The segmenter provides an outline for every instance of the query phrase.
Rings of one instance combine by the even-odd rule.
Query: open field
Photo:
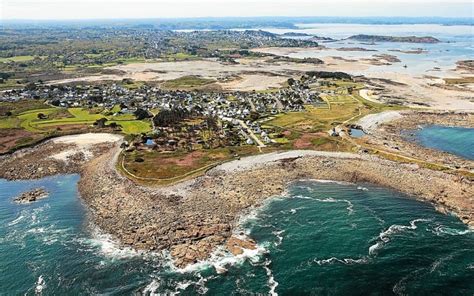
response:
[[[305,112],[291,112],[278,115],[273,119],[265,123],[268,125],[303,132],[325,132],[338,125],[355,122],[359,118],[371,113],[381,112],[387,110],[398,110],[402,107],[384,105],[366,100],[358,95],[358,91],[363,85],[350,82],[338,81],[336,86],[326,88],[335,92],[334,95],[323,95],[322,97],[328,106],[321,107],[317,107],[309,105],[305,106]],[[348,88],[352,88],[352,92],[348,94]]]
[[[90,131],[94,122],[99,119],[103,118],[107,119],[106,126],[115,123],[121,127],[121,132],[125,134],[137,134],[146,133],[151,131],[151,122],[144,120],[142,121],[136,120],[133,114],[108,115],[112,111],[116,112],[120,110],[111,110],[107,112],[100,110],[88,110],[80,108],[62,108],[45,105],[42,101],[20,101],[13,103],[2,102],[0,105],[0,127],[0,153],[6,152],[16,147],[32,144],[45,138],[66,133],[86,131]]]
[[[239,147],[229,147],[213,149],[204,149],[191,152],[179,151],[164,153],[158,153],[151,151],[135,151],[131,153],[122,154],[118,162],[118,168],[128,176],[137,181],[142,183],[167,184],[182,180],[188,177],[195,176],[203,173],[207,170],[221,163],[238,157],[256,154],[260,151],[254,146],[243,146]],[[145,160],[139,162],[137,159]]]
[[[70,108],[66,109],[58,108],[49,108],[45,109],[36,109],[21,113],[15,118],[8,117],[0,120],[0,125],[6,125],[16,123],[21,127],[32,132],[48,132],[50,129],[60,127],[66,125],[91,125],[97,120],[103,118],[108,119],[107,124],[114,122],[122,127],[122,131],[126,134],[136,134],[151,131],[151,124],[148,122],[135,120],[133,115],[128,115],[108,116],[101,113],[90,113],[90,111],[80,108]],[[44,119],[39,119],[39,114],[43,114],[48,118]],[[19,127],[17,125],[13,127]]]
[[[205,86],[207,86],[215,82],[216,81],[212,79],[208,79],[197,76],[185,76],[171,80],[166,81],[162,83],[161,84],[160,86],[165,89],[176,90],[194,90],[199,89]]]
[[[0,63],[13,62],[21,62],[30,61],[34,59],[36,57],[32,56],[29,56],[30,55],[26,56],[16,56],[5,58],[0,58]]]

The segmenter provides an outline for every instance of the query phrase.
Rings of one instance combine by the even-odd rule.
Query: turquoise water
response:
[[[360,129],[356,129],[352,128],[351,131],[351,136],[357,138],[364,137],[362,136],[366,135],[364,131]]]
[[[443,126],[433,125],[424,127],[418,130],[414,131],[413,136],[410,136],[411,139],[426,147],[443,151],[468,159],[474,160],[474,128],[451,127]]]
[[[258,250],[247,252],[240,259],[218,251],[210,261],[179,271],[170,266],[165,254],[145,255],[130,250],[118,248],[114,242],[87,224],[86,212],[77,195],[76,184],[79,176],[69,175],[35,181],[13,182],[0,181],[0,294],[13,295],[26,294],[33,295],[37,280],[41,275],[46,284],[42,295],[76,295],[90,294],[129,295],[134,293],[147,295],[180,293],[184,295],[204,294],[215,295],[269,294],[292,295],[312,294],[317,295],[392,295],[472,295],[474,290],[474,234],[455,217],[438,213],[431,205],[408,198],[404,195],[384,188],[363,184],[356,185],[309,181],[303,181],[293,184],[285,195],[269,201],[243,218],[240,231],[255,239],[259,244]],[[18,205],[12,202],[13,197],[25,189],[44,185],[51,193],[51,197],[29,205]],[[217,275],[214,266],[227,269],[226,273]]]

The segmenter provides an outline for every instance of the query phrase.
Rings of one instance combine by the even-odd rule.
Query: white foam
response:
[[[373,245],[369,247],[369,255],[373,255],[377,253],[375,252],[380,249],[387,243],[390,241],[390,236],[394,234],[399,233],[406,230],[413,230],[417,229],[416,223],[430,221],[429,219],[416,219],[409,222],[410,225],[398,225],[396,224],[392,225],[387,229],[379,234],[379,241],[377,242]]]
[[[155,279],[154,279],[143,289],[142,293],[143,295],[147,295],[151,296],[160,295],[156,293],[157,290],[160,286],[160,282]]]
[[[384,245],[382,244],[384,243],[378,242],[373,245],[369,247],[369,255],[371,255],[376,254],[374,253]]]
[[[273,274],[270,268],[269,267],[271,263],[271,261],[267,259],[265,262],[265,264],[263,266],[265,270],[268,277],[268,285],[270,289],[269,294],[270,295],[275,296],[279,295],[276,293],[276,289],[279,284],[274,278]]]
[[[274,230],[276,231],[272,231],[272,235],[273,234],[277,237],[278,241],[273,244],[276,246],[282,245],[281,244],[283,240],[283,238],[282,234],[286,231],[284,230]]]
[[[209,289],[205,286],[206,283],[209,278],[205,278],[200,274],[198,274],[200,279],[199,280],[196,284],[198,287],[197,292],[202,295],[207,293]]]
[[[18,215],[18,217],[7,224],[9,226],[13,226],[17,224],[23,220],[26,216],[25,216],[22,214],[21,213],[19,217]]]
[[[306,179],[309,181],[320,183],[329,183],[341,185],[354,185],[354,183],[347,182],[343,181],[330,180],[322,179]]]
[[[269,253],[268,252],[264,244],[258,244],[256,249],[243,249],[243,253],[238,255],[233,255],[222,246],[219,247],[210,255],[209,259],[200,261],[194,264],[188,265],[185,267],[179,269],[175,267],[173,268],[176,272],[183,273],[187,273],[205,270],[210,268],[219,269],[241,264],[247,260],[251,262],[258,262],[263,254]]]
[[[46,283],[42,275],[40,275],[36,283],[35,290],[35,295],[41,295],[43,291],[46,287]]]
[[[314,200],[319,202],[330,203],[340,203],[342,202],[347,204],[346,210],[347,209],[349,215],[352,215],[354,212],[354,206],[351,201],[344,199],[338,199],[330,198],[332,197],[322,199],[314,198],[306,196],[300,195],[298,195],[293,197],[294,198],[303,199]]]
[[[346,258],[340,259],[336,257],[330,257],[332,258],[325,259],[321,259],[319,260],[315,259],[313,260],[316,264],[321,265],[333,264],[337,263],[341,263],[345,265],[362,264],[366,263],[369,261],[365,257],[357,259],[350,258]]]
[[[104,256],[111,259],[122,259],[131,258],[143,255],[144,252],[136,250],[130,247],[122,247],[117,241],[113,239],[111,235],[102,233],[97,229],[93,229],[91,238],[83,239],[79,239],[80,242],[93,247],[98,248],[99,252]]]
[[[466,229],[462,230],[450,228],[442,225],[440,225],[436,227],[435,228],[432,232],[438,236],[446,234],[449,235],[455,236],[468,234],[474,232],[474,229]]]

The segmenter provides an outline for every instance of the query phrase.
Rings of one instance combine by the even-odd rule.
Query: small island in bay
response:
[[[441,42],[440,40],[431,36],[418,37],[416,36],[392,36],[374,35],[370,35],[360,34],[358,35],[354,35],[349,37],[348,39],[353,40],[364,42],[390,42],[413,43],[437,43]]]
[[[37,188],[32,190],[25,192],[22,193],[14,199],[15,202],[21,204],[28,204],[48,197],[50,195],[49,194],[45,188]]]

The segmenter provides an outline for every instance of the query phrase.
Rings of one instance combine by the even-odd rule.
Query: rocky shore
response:
[[[50,195],[49,194],[44,188],[38,188],[22,193],[19,196],[14,199],[14,201],[20,204],[26,204],[34,202],[40,199],[46,198]]]
[[[358,123],[370,136],[360,140],[363,144],[375,147],[383,147],[384,150],[433,163],[440,163],[455,169],[463,169],[469,171],[474,171],[474,162],[442,151],[426,148],[419,145],[415,142],[407,140],[411,130],[419,129],[424,125],[438,125],[462,127],[474,127],[474,113],[454,112],[418,111],[407,111],[401,112],[391,111],[367,116],[361,119]]]
[[[48,176],[60,174],[80,173],[83,164],[90,159],[110,150],[122,137],[117,135],[96,133],[97,134],[85,134],[61,137],[47,141],[34,147],[20,150],[10,154],[0,156],[0,177],[9,180],[36,179]]]
[[[236,163],[214,168],[205,175],[185,184],[179,185],[167,190],[138,186],[118,173],[114,166],[118,149],[87,163],[78,186],[82,196],[92,210],[93,218],[101,228],[117,237],[123,244],[144,250],[170,250],[176,266],[181,267],[206,259],[217,246],[227,245],[228,249],[238,254],[240,248],[252,248],[252,243],[245,240],[235,239],[235,231],[239,217],[248,210],[258,205],[267,198],[282,194],[291,182],[302,179],[325,179],[352,182],[368,182],[395,189],[429,202],[436,204],[439,209],[455,213],[466,223],[474,226],[474,187],[471,181],[446,173],[421,168],[416,165],[401,164],[366,155],[329,153],[319,156],[305,155],[301,157],[275,157],[267,162],[253,161],[252,157],[241,159],[245,163],[256,163],[253,167],[245,166],[241,167]]]
[[[122,175],[117,169],[117,160],[121,150],[119,138],[112,138],[107,141],[88,143],[88,150],[83,150],[84,139],[69,138],[46,143],[28,151],[20,151],[11,159],[0,159],[1,166],[7,168],[0,173],[9,179],[34,178],[61,173],[77,172],[82,175],[78,185],[81,196],[89,208],[93,222],[106,232],[111,234],[123,244],[140,250],[155,251],[165,250],[170,252],[176,266],[181,267],[206,259],[219,246],[224,246],[232,253],[238,255],[246,249],[254,249],[257,244],[237,231],[240,217],[270,197],[283,194],[290,183],[302,179],[322,179],[351,182],[368,182],[391,188],[432,203],[440,210],[454,213],[466,224],[474,226],[474,181],[453,174],[421,168],[417,165],[388,161],[366,154],[345,153],[298,150],[252,156],[226,163],[210,170],[203,176],[170,187],[160,188],[140,186]],[[84,155],[74,162],[76,153],[71,153],[71,148]]]

